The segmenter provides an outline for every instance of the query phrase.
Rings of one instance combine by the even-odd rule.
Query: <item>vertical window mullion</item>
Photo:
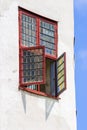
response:
[[[40,46],[40,18],[38,16],[38,43]]]
[[[45,53],[45,49],[44,50],[43,49],[44,53],[43,52],[44,56],[43,69],[43,74],[44,76],[43,77],[45,78],[43,79],[45,84],[46,80],[46,75],[45,77],[46,71],[46,62]]]
[[[36,44],[37,46],[41,44],[38,42],[40,42],[39,38],[40,40],[39,31],[39,17],[37,17],[36,22],[36,37],[37,35],[36,40]]]
[[[37,40],[36,44],[37,46],[40,45],[40,20],[38,16],[36,22],[37,20],[37,25],[36,23],[37,27],[36,26],[37,29]],[[40,91],[40,85],[39,84],[37,85],[38,91]],[[44,74],[44,73],[43,72],[43,74]],[[44,79],[43,78],[43,80],[44,80]]]
[[[58,26],[56,25],[54,25],[55,31],[55,35],[54,33],[55,37],[54,39],[55,43],[55,47],[56,53],[56,57],[58,57],[58,53],[57,50],[58,52],[57,46],[58,48],[58,31],[57,33],[58,28],[57,30]]]
[[[36,46],[38,46],[38,18],[36,18]]]
[[[57,97],[57,65],[55,60],[55,97]]]
[[[21,48],[22,42],[22,37],[21,32],[22,28],[21,30],[22,26],[21,28],[22,22],[22,12],[19,8],[19,45]]]
[[[22,49],[23,48],[19,49],[19,69],[20,67],[19,72],[19,77],[20,75],[19,81],[21,85],[22,81],[22,72],[23,74],[22,69],[23,68],[22,64],[21,64],[23,59],[22,58],[22,54],[23,56],[22,51]]]

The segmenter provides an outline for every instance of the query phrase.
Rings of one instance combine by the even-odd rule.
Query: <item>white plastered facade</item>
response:
[[[0,130],[76,130],[76,115],[75,94],[75,89],[74,68],[74,50],[73,46],[74,38],[74,26],[73,5],[73,0],[66,0],[68,1],[62,0],[21,0],[12,0],[1,0],[0,3]],[[50,98],[38,96],[34,94],[32,94],[18,90],[19,82],[19,38],[18,17],[18,6],[23,7],[23,8],[54,20],[58,21],[58,53],[59,57],[63,52],[66,52],[66,72],[67,88],[60,96],[60,100],[55,100]]]

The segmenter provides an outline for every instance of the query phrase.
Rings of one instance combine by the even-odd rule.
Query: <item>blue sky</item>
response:
[[[75,61],[76,67],[75,71],[76,79],[76,98],[77,114],[77,130],[87,130],[87,0],[74,0],[75,6],[74,5],[75,11],[74,15],[75,21]]]

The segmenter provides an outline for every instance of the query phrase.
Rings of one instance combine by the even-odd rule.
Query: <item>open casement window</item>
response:
[[[42,85],[40,85],[40,91],[46,93],[47,95],[51,95],[53,97],[58,97],[60,93],[61,94],[66,88],[66,55],[65,53],[61,55],[57,60],[47,59],[46,60],[46,84]]]
[[[36,85],[39,84],[44,84],[45,82],[45,59],[44,50],[45,52],[44,46],[36,46],[38,47],[34,47],[24,48],[20,49],[20,86],[26,86],[36,84]]]
[[[57,32],[58,28],[57,21],[52,20],[31,12],[19,7],[19,88],[23,90],[37,94],[54,98],[57,98],[61,92],[62,93],[66,88],[66,71],[65,73],[66,67],[66,58],[65,53],[62,55],[57,59],[58,45],[57,46],[58,40],[57,42],[58,36]]]

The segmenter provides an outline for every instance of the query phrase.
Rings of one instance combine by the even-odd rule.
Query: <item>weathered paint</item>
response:
[[[36,0],[21,0],[12,0],[14,1],[10,0],[4,1],[6,0],[1,0],[0,3],[0,130],[54,130],[76,130],[76,116],[75,95],[75,91],[74,70],[74,48],[73,50],[74,32],[73,8],[73,0],[67,0],[67,2],[64,0]],[[19,80],[19,37],[18,16],[18,6],[22,7],[26,9],[41,15],[52,19],[58,21],[58,56],[59,56],[64,52],[66,52],[66,70],[67,78],[66,76],[67,84],[67,89],[60,96],[61,99],[57,101],[57,100],[39,96],[18,90]]]

